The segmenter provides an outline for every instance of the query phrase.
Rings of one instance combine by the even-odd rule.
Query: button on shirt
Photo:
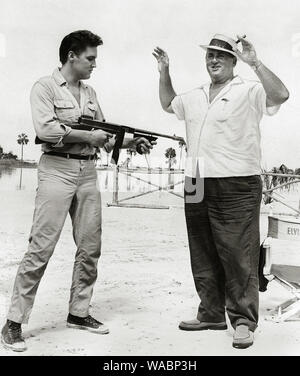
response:
[[[186,127],[187,153],[185,172],[186,176],[195,177],[197,162],[200,167],[200,176],[205,177],[224,177],[256,175],[261,173],[261,151],[260,144],[261,136],[259,126],[263,114],[271,116],[277,112],[280,106],[266,107],[266,93],[260,82],[243,79],[236,75],[233,80],[223,88],[210,104],[209,101],[209,93],[210,83],[204,85],[189,92],[176,96],[171,103],[173,110],[179,120],[185,120]]]
[[[88,144],[82,143],[77,143],[63,144],[63,137],[71,132],[71,128],[68,124],[76,122],[81,115],[86,115],[90,116],[94,119],[102,121],[104,120],[103,114],[99,105],[95,91],[91,86],[87,85],[80,81],[80,106],[68,88],[68,84],[60,72],[59,68],[56,68],[51,76],[44,77],[38,80],[34,85],[31,91],[30,100],[34,127],[37,135],[44,142],[42,145],[42,151],[46,152],[55,150],[60,152],[81,155],[93,155],[97,149]],[[113,145],[108,142],[105,146],[106,151],[110,151]]]

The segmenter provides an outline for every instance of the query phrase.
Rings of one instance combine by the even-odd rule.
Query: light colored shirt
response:
[[[60,72],[59,68],[56,68],[51,76],[47,76],[40,79],[34,84],[31,92],[30,99],[33,123],[37,136],[44,142],[42,145],[42,151],[46,152],[55,150],[60,152],[81,155],[90,155],[95,153],[96,149],[91,145],[84,143],[63,143],[63,138],[72,131],[68,124],[76,122],[81,115],[87,115],[92,117],[93,119],[103,121],[104,117],[97,99],[96,93],[92,87],[80,81],[80,105],[77,101],[68,88],[68,84]],[[113,148],[111,144],[107,143],[104,148],[109,151]]]
[[[223,88],[210,104],[209,101],[209,83],[184,94],[178,95],[174,98],[171,105],[174,112],[179,120],[185,120],[186,127],[187,153],[185,172],[186,176],[195,177],[196,173],[197,159],[201,177],[226,177],[255,175],[261,173],[261,149],[260,145],[261,137],[259,126],[263,114],[271,116],[277,112],[280,106],[266,107],[266,93],[261,83],[257,81],[246,80],[236,75],[232,81]]]

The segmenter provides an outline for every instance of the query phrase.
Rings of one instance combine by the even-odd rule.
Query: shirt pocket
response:
[[[54,103],[55,111],[57,117],[59,121],[63,122],[68,121],[74,121],[75,119],[75,106],[71,100],[58,99],[54,99]]]
[[[240,112],[236,105],[231,101],[223,97],[220,101],[219,107],[216,109],[215,124],[216,133],[225,136],[229,140],[235,140],[240,138],[241,136],[243,120],[243,116]]]
[[[229,100],[226,98],[222,98],[219,102],[216,109],[216,121],[222,123],[226,122],[231,115],[232,113],[232,111]]]
[[[92,117],[94,120],[95,118],[95,117],[97,109],[97,105],[94,103],[90,101],[91,102],[88,102],[85,106],[84,111],[84,115]]]

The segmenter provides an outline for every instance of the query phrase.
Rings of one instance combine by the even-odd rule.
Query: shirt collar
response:
[[[67,82],[63,76],[60,71],[60,68],[56,68],[53,73],[52,76],[57,84],[60,86],[66,85],[67,83]],[[85,85],[81,80],[79,81],[81,86],[86,89],[87,87],[86,83]]]
[[[228,86],[231,86],[237,84],[243,84],[244,82],[244,80],[238,75],[236,75],[228,84]],[[200,86],[199,89],[204,89],[204,90],[209,88],[211,84],[211,82],[207,82],[207,83]]]

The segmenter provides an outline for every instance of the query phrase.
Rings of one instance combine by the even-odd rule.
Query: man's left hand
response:
[[[260,62],[259,61],[257,57],[255,49],[251,42],[250,42],[244,38],[238,35],[237,36],[238,40],[241,42],[242,46],[242,52],[241,52],[238,50],[235,51],[239,58],[244,62],[251,66],[254,66],[258,64]]]
[[[136,149],[136,151],[140,154],[146,154],[150,153],[150,150],[153,149],[153,145],[156,145],[157,143],[158,142],[154,141],[149,142],[146,138],[142,137],[139,137],[132,139],[130,143],[130,147],[128,148]]]

